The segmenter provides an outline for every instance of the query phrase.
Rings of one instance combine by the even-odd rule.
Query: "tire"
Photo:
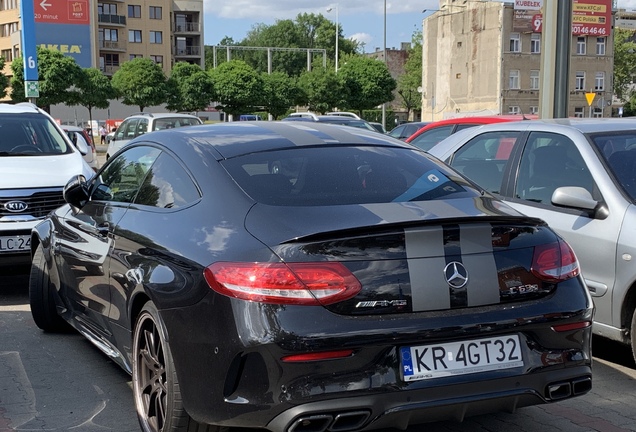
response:
[[[165,337],[165,328],[156,308],[152,302],[148,302],[142,309],[133,329],[133,350],[132,367],[133,395],[139,422],[143,432],[186,432],[190,431],[205,432],[221,432],[219,427],[199,424],[190,417],[183,407],[179,385],[169,345]]]
[[[34,255],[31,266],[29,282],[29,296],[31,313],[36,325],[41,329],[48,332],[65,332],[70,330],[70,327],[57,313],[54,297],[54,288],[51,284],[42,246],[40,243],[37,248]]]
[[[630,339],[632,352],[632,356],[635,362],[636,362],[636,309],[633,313],[631,321],[630,330]]]

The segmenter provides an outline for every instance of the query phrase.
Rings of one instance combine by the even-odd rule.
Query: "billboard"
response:
[[[35,36],[36,45],[48,49],[58,51],[73,58],[80,67],[87,68],[92,67],[93,57],[91,47],[91,33],[89,0],[34,0]]]
[[[572,7],[572,35],[609,36],[611,31],[611,24],[612,0],[573,0]],[[542,10],[543,0],[515,0],[514,8],[513,27],[513,31],[541,33],[542,29]]]

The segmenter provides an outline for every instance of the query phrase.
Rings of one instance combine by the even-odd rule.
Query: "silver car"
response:
[[[633,119],[559,119],[503,123],[472,128],[453,135],[433,147],[429,152],[448,163],[489,192],[501,198],[514,208],[528,215],[543,219],[573,247],[580,263],[583,275],[597,306],[593,333],[631,345],[636,360],[636,265],[632,262],[636,257],[636,124]]]

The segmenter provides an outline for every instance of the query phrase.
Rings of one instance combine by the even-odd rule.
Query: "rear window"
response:
[[[324,148],[299,148],[250,154],[226,160],[222,164],[240,187],[255,201],[269,205],[290,206],[317,206],[419,201],[471,197],[479,196],[479,192],[445,165],[437,162],[419,151],[399,148],[364,146],[365,147],[343,146]]]
[[[160,130],[170,129],[179,127],[197,125],[202,124],[201,120],[196,118],[188,118],[176,117],[174,118],[159,118],[155,120],[153,127],[153,131]]]
[[[72,153],[72,150],[60,131],[56,127],[52,121],[44,115],[28,113],[22,113],[20,114],[2,114],[0,117],[0,156],[39,156],[56,155]]]

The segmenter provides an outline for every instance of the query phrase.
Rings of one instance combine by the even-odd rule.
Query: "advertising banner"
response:
[[[609,36],[611,29],[611,22],[612,0],[573,0],[572,9],[572,35]],[[540,33],[542,30],[542,10],[543,0],[537,0],[533,1],[525,0],[515,0],[513,24],[513,31],[522,32],[529,32]]]
[[[40,47],[61,52],[65,55],[73,57],[79,66],[85,68],[92,67],[90,16],[89,0],[34,0],[35,36],[36,44]]]

